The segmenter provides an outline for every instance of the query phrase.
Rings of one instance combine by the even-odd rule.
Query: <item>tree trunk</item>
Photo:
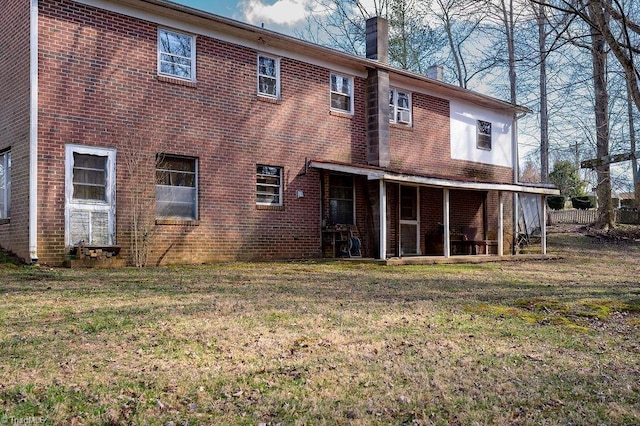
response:
[[[537,22],[538,26],[540,65],[539,73],[540,95],[540,150],[541,170],[540,172],[541,182],[548,182],[549,166],[548,160],[549,152],[549,141],[548,128],[549,124],[548,115],[547,76],[546,65],[546,18],[544,5],[539,3],[537,13]]]
[[[632,173],[634,188],[634,207],[640,212],[640,181],[639,181],[637,161],[635,153],[637,148],[635,126],[633,102],[631,91],[631,83],[628,83],[627,88],[627,100],[629,128],[630,148],[631,153]]]
[[[609,98],[607,86],[607,56],[606,45],[603,35],[596,29],[592,29],[591,40],[591,50],[594,82],[595,104],[595,110],[597,158],[601,158],[609,155],[609,123],[608,116]],[[595,226],[605,229],[609,229],[615,225],[615,219],[611,194],[610,164],[596,166],[597,179],[598,183],[596,190],[598,201],[598,216]],[[588,7],[591,18],[595,20],[598,15],[604,14],[603,8],[591,2]]]

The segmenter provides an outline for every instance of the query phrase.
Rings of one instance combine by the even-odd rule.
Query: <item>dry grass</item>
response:
[[[551,234],[550,249],[563,255],[563,260],[469,265],[384,267],[341,263],[239,264],[156,269],[74,270],[8,267],[0,270],[0,424],[25,421],[53,424],[429,424],[640,424],[640,291],[637,243],[610,243],[574,234]]]

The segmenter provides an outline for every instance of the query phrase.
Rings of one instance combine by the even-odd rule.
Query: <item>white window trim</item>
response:
[[[190,34],[175,30],[161,27],[158,27],[157,36],[157,71],[158,75],[185,81],[196,82],[196,39],[195,35]],[[191,57],[189,58],[191,62],[191,78],[186,78],[168,73],[163,73],[161,70],[161,54],[165,52],[162,51],[161,34],[163,32],[167,32],[182,36],[189,37],[191,46]]]
[[[4,150],[6,151],[0,152],[0,156],[4,172],[3,181],[4,190],[2,194],[3,199],[3,208],[0,212],[0,219],[5,220],[10,219],[10,212],[11,208],[10,204],[11,200],[11,150]]]
[[[491,151],[493,147],[493,125],[490,121],[484,120],[476,120],[476,148],[482,150],[487,151]],[[488,123],[491,128],[491,132],[489,134],[480,131],[480,122]],[[489,147],[480,146],[480,135],[485,135],[489,136]]]
[[[259,166],[273,167],[279,169],[279,178],[280,184],[278,185],[279,191],[279,203],[256,202],[257,205],[266,206],[283,206],[283,175],[284,167],[278,166],[274,166],[260,163],[256,165],[256,169]],[[268,184],[258,184],[260,185],[272,187],[276,185]],[[256,170],[256,179],[258,174]]]
[[[280,99],[280,81],[281,83],[280,74],[280,58],[275,57],[270,55],[262,54],[257,54],[257,78],[256,80],[258,96],[265,97],[273,99]],[[260,77],[262,76],[260,73],[260,59],[261,57],[270,59],[274,61],[275,65],[276,94],[272,95],[267,93],[261,92],[260,87]],[[275,78],[270,76],[264,75],[264,77],[271,78]]]
[[[183,158],[187,159],[194,160],[194,189],[195,193],[194,206],[194,217],[163,216],[159,216],[156,209],[155,214],[156,220],[178,220],[195,221],[199,220],[199,191],[198,187],[199,183],[199,160],[197,157],[193,157],[181,155],[174,155],[165,153],[161,153],[157,155],[175,158]],[[173,185],[159,185],[156,180],[155,187],[164,186],[173,187]],[[158,168],[156,163],[156,165],[154,168],[154,180]]]
[[[333,111],[353,115],[354,113],[354,94],[355,90],[354,83],[354,78],[351,76],[349,76],[335,72],[331,72],[329,80],[330,93],[329,102],[330,110]],[[349,80],[350,84],[351,93],[349,95],[350,100],[349,111],[345,110],[332,107],[331,94],[335,93],[342,96],[345,96],[345,94],[341,92],[335,92],[332,90],[331,81],[333,76],[340,77]]]
[[[70,216],[71,210],[83,210],[93,212],[102,212],[107,211],[110,213],[109,230],[109,238],[112,244],[115,236],[115,211],[116,207],[115,188],[116,171],[115,168],[116,150],[107,148],[98,148],[69,144],[65,148],[65,236],[67,246],[71,246],[75,243],[70,240],[71,236],[71,218]],[[107,176],[105,190],[105,201],[73,199],[73,171],[74,163],[73,154],[75,153],[102,156],[107,156],[107,162],[106,166]]]
[[[412,125],[412,97],[410,92],[403,90],[395,88],[390,88],[390,92],[392,93],[393,97],[393,104],[390,110],[390,123],[399,124],[410,126]],[[402,93],[406,95],[408,99],[408,108],[400,108],[398,105],[398,93]],[[407,111],[408,116],[408,120],[401,121],[397,119],[398,112],[402,110]]]

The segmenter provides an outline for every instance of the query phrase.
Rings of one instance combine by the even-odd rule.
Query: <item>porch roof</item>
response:
[[[515,183],[511,184],[490,182],[482,182],[470,180],[461,180],[442,177],[422,175],[401,171],[380,168],[373,166],[352,164],[319,160],[311,160],[308,164],[309,167],[325,170],[357,175],[366,176],[368,180],[382,180],[403,183],[408,183],[427,186],[456,189],[487,191],[498,191],[527,194],[548,195],[559,195],[559,190],[552,185]]]

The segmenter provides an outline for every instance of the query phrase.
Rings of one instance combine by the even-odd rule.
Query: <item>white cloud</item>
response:
[[[277,0],[271,4],[263,0],[243,0],[239,5],[243,16],[243,20],[251,24],[259,26],[262,24],[274,24],[278,26],[294,26],[302,22],[305,18],[314,2],[311,0]]]

